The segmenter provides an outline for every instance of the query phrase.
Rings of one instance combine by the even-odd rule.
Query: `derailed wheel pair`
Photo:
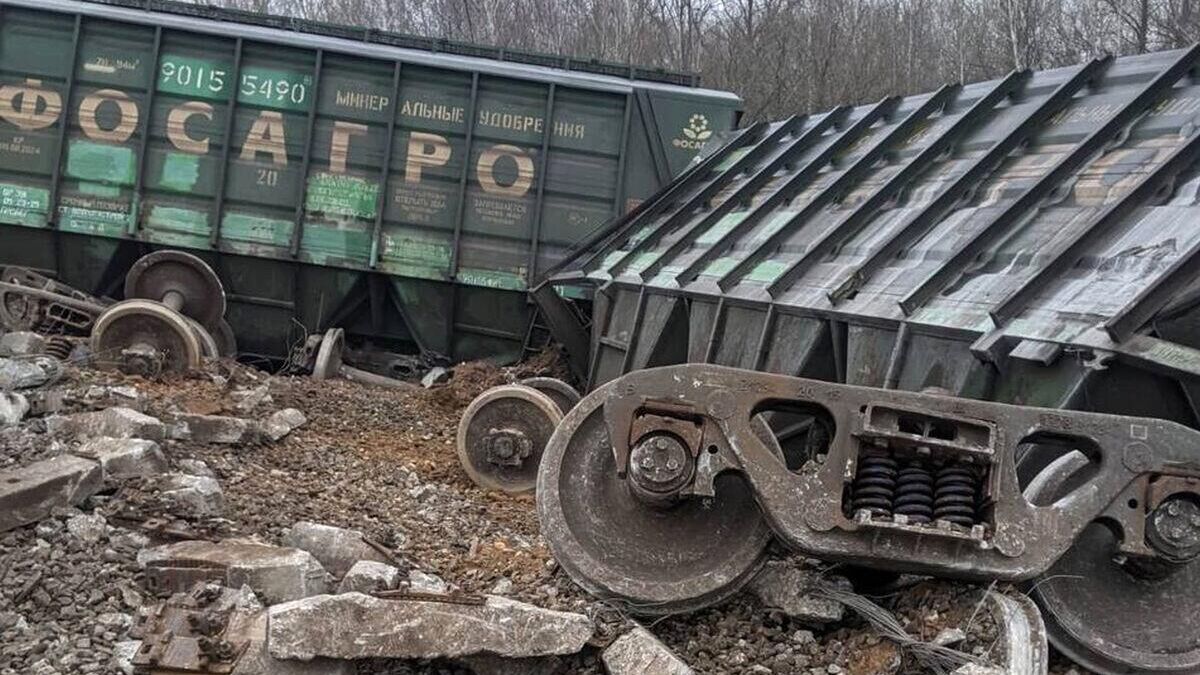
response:
[[[569,384],[553,378],[539,377],[523,380],[517,384],[497,386],[487,390],[473,400],[461,418],[457,438],[457,453],[463,469],[474,482],[484,488],[512,492],[526,492],[534,488],[539,463],[546,443],[567,412],[579,401],[580,396]]]
[[[541,528],[558,563],[586,591],[640,614],[661,615],[690,611],[714,604],[734,595],[758,570],[772,535],[750,485],[736,472],[718,473],[712,498],[683,498],[671,504],[644,498],[634,480],[640,444],[631,451],[627,478],[619,477],[603,406],[614,393],[611,383],[586,396],[563,420],[549,442],[541,460],[536,489]],[[1030,592],[1042,607],[1052,644],[1081,664],[1103,675],[1200,673],[1200,561],[1184,565],[1162,574],[1148,574],[1116,556],[1115,538],[1103,525],[1092,524],[1047,572],[1029,583]],[[1057,499],[1080,466],[1065,460],[1043,468],[1025,494],[1031,503]],[[1179,509],[1165,536],[1186,539],[1197,514],[1186,505]],[[658,472],[663,462],[651,456],[646,466]],[[668,445],[661,457],[673,458]]]
[[[224,290],[214,271],[199,258],[183,252],[166,250],[152,253],[139,259],[126,275],[125,294],[128,299],[110,306],[97,318],[91,333],[92,350],[100,362],[118,364],[121,368],[146,375],[183,371],[200,367],[202,359],[236,355],[237,347],[233,331],[224,318],[226,307]]]

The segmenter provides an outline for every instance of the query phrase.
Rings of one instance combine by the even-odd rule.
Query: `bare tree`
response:
[[[215,0],[244,9],[529,50],[702,73],[707,86],[735,91],[744,98],[748,119],[773,118],[933,89],[948,81],[970,82],[996,77],[1013,68],[1046,68],[1078,62],[1102,53],[1133,54],[1186,46],[1200,37],[1200,0],[388,0]]]

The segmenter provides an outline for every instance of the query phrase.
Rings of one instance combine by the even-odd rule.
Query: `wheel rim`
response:
[[[226,319],[222,318],[217,324],[215,331],[212,332],[212,336],[216,342],[218,356],[225,358],[236,358],[238,351],[238,347],[236,337],[231,326]]]
[[[538,476],[537,503],[542,530],[556,559],[574,580],[593,595],[621,603],[630,613],[659,615],[690,611],[721,602],[738,591],[762,565],[771,534],[747,484],[737,474],[723,473],[713,482],[717,493],[708,509],[701,499],[687,499],[666,509],[652,507],[634,496],[627,482],[617,476],[603,413],[603,403],[612,388],[608,384],[583,399],[564,419],[545,450]]]
[[[181,313],[199,322],[207,328],[216,326],[226,312],[226,297],[219,278],[210,266],[198,257],[181,251],[161,250],[144,256],[134,263],[126,276],[124,292],[127,299],[146,299],[160,301],[170,292],[178,293],[182,299]]]
[[[565,415],[580,401],[581,396],[573,387],[559,379],[548,377],[534,377],[521,380],[519,384],[538,390],[550,397]]]
[[[186,318],[162,304],[147,300],[129,300],[112,305],[98,318],[92,332],[91,348],[101,363],[117,363],[123,351],[139,346],[146,347],[161,356],[161,370],[175,372],[198,368],[201,364],[204,345]],[[155,373],[145,372],[149,376]]]
[[[509,492],[527,492],[535,488],[538,469],[546,444],[563,417],[558,405],[542,392],[522,385],[503,385],[489,389],[473,400],[461,418],[457,438],[457,451],[461,465],[472,480],[481,487]]]
[[[319,380],[326,380],[337,376],[341,368],[344,343],[344,330],[340,328],[334,328],[327,330],[321,341],[313,368],[313,378]]]
[[[1194,609],[1200,605],[1200,563],[1195,562],[1182,566],[1163,578],[1150,579],[1139,576],[1113,561],[1117,543],[1113,532],[1100,523],[1091,523],[1070,548],[1043,576],[1033,582],[1030,593],[1042,609],[1049,639],[1057,649],[1085,667],[1104,675],[1138,675],[1195,673],[1200,671],[1200,617]],[[1033,504],[1053,504],[1071,482],[1071,476],[1087,465],[1069,454],[1048,465],[1026,489],[1026,498]]]

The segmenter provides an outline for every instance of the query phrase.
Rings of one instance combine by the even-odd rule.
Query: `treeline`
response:
[[[706,86],[735,91],[745,99],[748,118],[772,118],[933,89],[947,82],[969,82],[997,77],[1014,68],[1046,68],[1079,62],[1101,53],[1133,54],[1185,46],[1200,38],[1200,0],[255,0],[224,0],[227,4],[258,11],[575,56],[599,58],[701,73]]]

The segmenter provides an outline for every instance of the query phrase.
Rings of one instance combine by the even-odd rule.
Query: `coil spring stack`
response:
[[[845,507],[847,517],[866,517],[870,519],[891,519],[913,525],[928,525],[945,522],[968,529],[984,522],[982,511],[983,477],[977,467],[955,460],[937,460],[921,457],[900,457],[885,449],[872,449],[861,454]]]

